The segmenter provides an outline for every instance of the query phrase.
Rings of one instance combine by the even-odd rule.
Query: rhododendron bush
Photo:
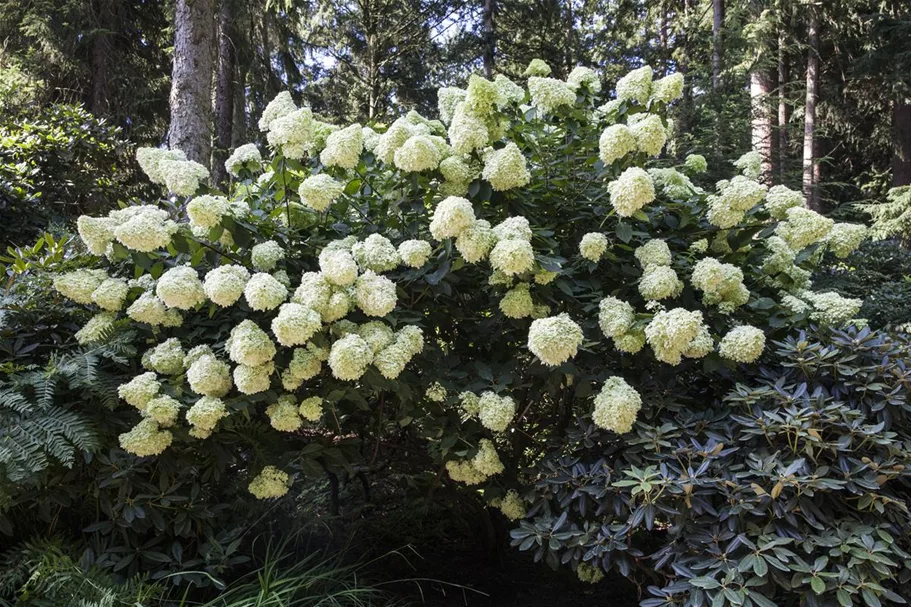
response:
[[[771,342],[806,324],[839,325],[853,319],[862,302],[811,290],[810,271],[826,250],[845,257],[864,240],[864,227],[837,223],[805,208],[799,193],[757,182],[759,156],[746,154],[726,181],[704,184],[705,159],[693,154],[680,163],[665,153],[675,130],[665,111],[683,92],[679,73],[655,80],[651,68],[635,70],[606,91],[594,71],[578,67],[565,82],[551,78],[545,63],[530,64],[525,83],[471,76],[466,87],[439,90],[439,120],[409,113],[389,125],[329,125],[283,92],[269,104],[258,124],[269,146],[243,145],[226,162],[234,180],[226,193],[206,187],[207,171],[176,150],[140,149],[138,161],[167,198],[79,220],[79,232],[98,267],[57,276],[60,293],[99,312],[77,335],[84,344],[104,339],[127,325],[143,335],[141,370],[118,390],[122,400],[136,408],[136,427],[119,437],[122,448],[140,457],[156,456],[177,442],[211,441],[253,422],[269,428],[243,481],[259,499],[292,494],[300,477],[358,464],[382,436],[404,430],[423,439],[437,466],[427,470],[428,483],[456,483],[513,519],[557,518],[540,463],[560,455],[572,436],[610,468],[626,466],[621,457],[637,424],[661,419],[669,407],[708,408],[769,351]],[[639,565],[624,553],[628,525],[598,551],[568,550],[563,560],[589,582],[614,566],[626,574]],[[553,528],[550,551],[530,532],[518,540],[556,565],[562,517]],[[594,504],[580,515],[601,522],[612,515]],[[612,511],[619,526],[629,513],[621,503]]]

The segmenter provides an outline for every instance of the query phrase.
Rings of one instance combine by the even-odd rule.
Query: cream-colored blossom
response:
[[[614,375],[606,380],[599,393],[594,400],[595,406],[592,418],[595,424],[601,428],[621,434],[630,433],[642,404],[641,395],[623,379]]]
[[[582,328],[565,313],[556,316],[533,321],[529,330],[527,347],[541,362],[548,366],[558,366],[576,355],[577,351],[583,340]]]

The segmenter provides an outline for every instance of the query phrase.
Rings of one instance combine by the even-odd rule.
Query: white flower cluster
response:
[[[468,92],[463,89],[452,87],[443,87],[437,90],[438,100],[438,110],[441,121],[447,125],[451,122],[456,110],[457,106],[464,101]]]
[[[335,378],[345,381],[354,381],[358,379],[364,374],[374,358],[374,353],[369,343],[357,334],[351,333],[332,343],[328,363]]]
[[[595,407],[593,413],[593,421],[598,427],[621,434],[629,432],[635,422],[642,403],[641,397],[638,392],[623,379],[613,375],[606,380],[599,393],[594,399]]]
[[[301,159],[308,153],[314,152],[318,145],[317,125],[310,108],[300,108],[272,120],[268,126],[267,139],[270,145],[287,158]]]
[[[615,87],[617,99],[625,101],[634,101],[643,105],[649,100],[652,90],[653,69],[649,66],[645,66],[630,72],[619,80]]]
[[[681,308],[676,308],[671,310],[658,312],[646,327],[645,334],[648,343],[652,348],[658,360],[673,365],[679,365],[683,356],[696,358],[709,353],[704,351],[705,338],[708,334],[701,311],[691,311]]]
[[[188,203],[186,208],[191,228],[197,228],[207,230],[219,224],[223,216],[228,212],[229,206],[229,201],[223,196],[202,195],[195,197]]]
[[[138,148],[136,154],[136,158],[142,169],[153,183],[166,186],[169,191],[180,196],[190,196],[198,189],[200,181],[208,179],[210,173],[204,166],[196,162],[187,160],[186,156],[181,150],[167,150],[156,148]]]
[[[398,248],[398,254],[401,259],[403,264],[413,268],[420,268],[424,266],[432,253],[432,246],[428,241],[416,240],[407,240],[401,243]]]
[[[170,338],[146,352],[142,358],[142,363],[144,367],[163,375],[177,375],[184,371],[184,362],[185,353],[178,338]]]
[[[126,451],[140,457],[159,455],[172,443],[173,435],[169,430],[162,430],[157,422],[150,418],[144,418],[128,432],[119,435],[119,445]]]
[[[505,517],[512,521],[520,520],[526,516],[526,509],[523,501],[515,490],[509,490],[505,496],[501,499],[493,500],[491,506],[499,508]]]
[[[210,350],[190,362],[187,368],[186,375],[190,389],[194,392],[201,395],[220,398],[228,393],[233,385],[229,366],[215,357]],[[184,362],[185,366],[188,362],[185,358]]]
[[[656,196],[653,182],[647,171],[638,167],[629,167],[617,179],[609,183],[607,188],[611,198],[611,203],[619,217],[629,217],[654,200]]]
[[[472,407],[477,409],[476,414],[481,424],[486,428],[494,432],[504,432],[516,415],[516,403],[511,397],[498,395],[491,391],[483,392]],[[460,397],[467,413],[465,393],[463,393]]]
[[[669,247],[665,241],[661,239],[652,239],[635,249],[634,256],[644,269],[652,265],[659,266],[671,266],[673,259],[672,254]]]
[[[700,260],[694,267],[692,275],[692,283],[695,288],[703,291],[703,303],[708,306],[717,304],[722,313],[730,313],[736,308],[745,304],[749,301],[750,292],[743,284],[743,273],[741,269],[731,264],[723,263],[714,258],[709,257]]]
[[[266,333],[252,320],[246,319],[233,328],[225,345],[227,353],[232,361],[238,364],[253,367],[271,362],[277,352],[274,344]]]
[[[704,156],[696,154],[690,154],[684,159],[684,168],[692,173],[705,173],[707,170],[707,161]]]
[[[632,354],[639,353],[646,343],[646,337],[643,329],[634,326],[635,318],[635,309],[628,303],[613,297],[608,297],[601,301],[599,308],[599,325],[605,336],[611,337],[615,346],[619,351]]]
[[[534,312],[534,303],[531,297],[528,283],[522,283],[511,289],[504,295],[500,302],[499,307],[506,317],[514,319],[520,319],[532,316]]]
[[[133,320],[155,326],[173,327],[180,326],[182,322],[182,317],[178,309],[172,308],[168,309],[161,300],[151,292],[146,292],[139,296],[126,310],[127,315]]]
[[[736,176],[730,180],[717,183],[718,194],[709,196],[708,200],[709,206],[707,218],[710,223],[718,227],[725,229],[733,227],[742,221],[747,211],[763,201],[767,187],[743,176]]]
[[[257,477],[252,480],[248,487],[249,492],[254,495],[257,499],[272,499],[284,496],[289,490],[291,483],[290,476],[285,472],[273,466],[266,466]]]
[[[647,265],[639,281],[638,288],[640,293],[646,300],[655,301],[670,298],[675,298],[680,295],[685,285],[679,279],[675,271],[670,266],[652,265]]]
[[[299,412],[299,407],[293,395],[281,395],[276,402],[268,406],[265,412],[270,421],[270,424],[274,429],[285,432],[294,432],[301,428],[303,421]]]
[[[583,340],[583,333],[581,327],[570,318],[565,312],[557,316],[534,320],[530,326],[527,345],[530,351],[543,363],[548,366],[558,366],[576,355],[577,351]]]
[[[815,211],[802,207],[793,207],[786,210],[786,220],[778,224],[775,233],[785,241],[793,251],[798,251],[810,245],[825,239],[834,226],[834,220],[823,216]]]
[[[407,172],[421,172],[436,169],[439,165],[446,150],[439,144],[435,142],[433,136],[421,135],[415,135],[408,138],[403,145],[394,152],[394,162],[396,167]]]
[[[392,342],[377,351],[373,359],[373,364],[386,379],[396,379],[412,359],[423,350],[424,340],[421,328],[411,325],[404,327],[394,334],[394,338]]]
[[[787,210],[794,207],[804,206],[805,200],[801,193],[792,190],[786,186],[782,185],[775,185],[770,188],[766,196],[765,207],[771,216],[776,219],[782,220],[787,217]]]
[[[364,148],[364,137],[362,127],[358,124],[353,124],[345,128],[335,131],[327,136],[325,147],[320,154],[320,160],[322,164],[328,167],[336,166],[345,169],[352,169],[356,167],[359,161],[361,153]]]
[[[813,310],[809,318],[824,325],[828,325],[837,327],[846,323],[854,318],[860,309],[863,303],[862,299],[846,298],[835,292],[817,292],[805,291],[800,295],[812,304]]]
[[[868,228],[861,224],[835,223],[832,227],[827,237],[827,245],[834,255],[840,259],[844,259],[857,249],[868,234]]]
[[[396,286],[390,279],[376,274],[369,270],[357,278],[355,286],[355,298],[357,305],[367,316],[380,317],[387,315],[395,308],[397,301]]]
[[[722,357],[736,362],[751,363],[757,360],[761,355],[765,346],[765,336],[762,330],[748,325],[742,325],[734,328],[724,335],[719,345],[719,352]]]
[[[580,87],[584,86],[594,93],[601,92],[602,85],[599,77],[592,69],[582,66],[578,66],[571,71],[567,78],[566,84],[572,90],[577,92]]]
[[[188,310],[206,301],[206,294],[202,283],[199,279],[196,269],[186,266],[178,266],[165,271],[156,283],[156,296],[168,307],[183,310]]]
[[[684,285],[678,278],[677,274],[670,266],[672,262],[672,254],[666,242],[660,239],[652,239],[636,249],[634,255],[643,267],[644,272],[639,282],[639,290],[645,299],[653,301],[676,297],[681,293]]]
[[[473,207],[468,200],[460,197],[450,196],[441,201],[434,210],[429,228],[434,239],[441,240],[448,238],[458,237],[462,232],[473,225],[476,220]]]
[[[648,170],[649,175],[651,176],[655,185],[664,195],[673,200],[685,200],[690,198],[693,193],[702,193],[702,190],[693,184],[691,180],[685,175],[674,169],[666,168],[653,168]]]
[[[93,294],[109,278],[106,272],[100,269],[80,269],[55,276],[53,280],[53,287],[65,297],[79,304],[86,305],[93,303]]]
[[[236,303],[243,293],[250,275],[246,268],[234,264],[217,267],[211,270],[206,274],[203,284],[204,294],[215,304],[222,307],[228,307]]]
[[[463,196],[468,192],[470,183],[478,174],[477,170],[471,167],[467,157],[454,155],[446,158],[440,163],[439,169],[445,181],[440,184],[440,191],[443,195],[452,196]]]
[[[534,76],[545,77],[550,75],[552,71],[551,67],[543,60],[539,58],[533,58],[529,63],[524,72],[523,75],[529,77]]]
[[[602,257],[607,250],[608,246],[608,239],[604,234],[597,232],[591,232],[584,235],[580,242],[579,249],[580,255],[584,258],[592,262],[597,263]]]
[[[288,367],[281,375],[282,386],[287,390],[292,391],[298,389],[304,381],[311,379],[320,373],[323,362],[328,359],[329,351],[318,347],[309,342],[305,348],[297,348],[293,351],[291,360]]]
[[[255,311],[265,311],[275,309],[287,299],[288,289],[277,279],[268,273],[260,272],[251,276],[244,289],[244,296],[250,308]]]
[[[656,114],[649,114],[645,115],[634,115],[642,118],[634,118],[635,122],[631,124],[630,130],[636,141],[637,149],[641,152],[649,156],[659,156],[667,141],[668,128],[664,124],[661,117]]]
[[[458,461],[452,460],[446,463],[446,469],[452,479],[457,482],[461,482],[467,485],[474,485],[482,483],[490,477],[503,471],[504,467],[496,451],[493,443],[488,439],[480,439],[478,453],[469,461]]]
[[[220,398],[212,396],[203,396],[194,403],[188,410],[186,414],[186,420],[192,427],[189,433],[197,438],[204,439],[211,435],[220,420],[227,417],[228,413],[225,404]]]
[[[105,255],[109,253],[114,239],[130,249],[142,252],[150,252],[167,246],[179,225],[170,219],[168,212],[153,205],[139,205],[111,211],[107,217],[94,217],[82,216],[77,220],[77,228],[81,238],[91,252],[96,255]]]
[[[161,386],[155,373],[151,372],[146,372],[135,377],[125,384],[121,384],[118,388],[118,394],[124,401],[141,411],[142,411],[150,400],[158,395]]]
[[[354,258],[362,271],[371,270],[377,273],[387,272],[394,269],[402,262],[402,258],[392,243],[385,237],[377,233],[369,235],[363,242],[355,242],[351,249]]]
[[[683,74],[678,72],[670,74],[652,83],[651,98],[654,101],[658,101],[667,104],[671,103],[682,97],[684,86],[684,78]]]
[[[623,158],[628,154],[637,150],[638,146],[637,139],[629,127],[623,124],[617,124],[607,127],[602,133],[599,140],[599,157],[605,165],[610,165],[615,161]]]
[[[162,428],[168,428],[174,425],[177,420],[181,406],[179,401],[169,396],[163,395],[150,400],[143,411],[143,416],[155,422]]]
[[[273,240],[270,240],[254,245],[251,250],[251,262],[254,268],[262,272],[270,272],[276,267],[277,263],[285,258],[285,251],[278,243]]]
[[[432,402],[440,403],[444,402],[448,394],[446,388],[438,382],[434,382],[425,390],[425,397]]]
[[[528,78],[528,88],[532,104],[545,114],[551,114],[561,107],[575,104],[576,94],[572,87],[566,83],[556,79],[547,77],[533,76]]]
[[[758,180],[762,173],[761,169],[762,161],[762,156],[759,151],[753,150],[744,154],[737,160],[733,162],[734,166],[741,170],[742,175],[751,180]]]
[[[336,180],[329,175],[324,173],[315,175],[311,175],[304,180],[299,187],[298,193],[303,203],[318,212],[325,211],[344,191],[344,184]]]
[[[497,191],[504,191],[524,186],[529,182],[531,177],[526,165],[526,159],[515,143],[511,142],[501,149],[487,151],[484,156],[484,165],[482,173],[482,177],[490,183],[492,188]]]
[[[281,305],[278,313],[271,323],[271,329],[279,344],[288,347],[305,344],[321,327],[321,317],[319,313],[303,305],[295,303],[286,303]]]
[[[311,423],[318,422],[322,416],[323,412],[323,400],[318,396],[312,396],[302,400],[298,409],[300,416]]]
[[[236,177],[240,177],[241,170],[247,170],[251,172],[260,172],[262,163],[262,156],[256,144],[252,143],[248,143],[237,147],[225,162],[225,167],[228,173]]]

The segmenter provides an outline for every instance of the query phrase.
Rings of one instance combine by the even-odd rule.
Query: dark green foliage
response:
[[[868,319],[874,328],[911,322],[911,251],[893,241],[877,241],[865,243],[845,260],[839,260],[830,257],[813,276],[814,289],[818,291],[833,290],[844,296],[863,299],[864,303],[859,313],[859,317]]]
[[[618,440],[599,432],[583,418],[563,454],[547,457],[538,465],[538,499],[531,513],[535,516],[512,533],[514,544],[550,562],[589,562],[655,583],[643,605],[748,605],[767,606],[902,603],[903,586],[911,579],[908,492],[911,487],[911,404],[908,400],[911,372],[907,365],[911,344],[907,336],[849,329],[803,333],[779,342],[774,357],[711,407],[656,384],[654,393],[644,399],[657,414],[652,422],[638,424],[633,433]]]
[[[132,184],[137,182],[131,147],[123,140],[121,131],[77,106],[55,105],[38,111],[5,117],[0,124],[0,220],[3,226],[2,247],[29,242],[46,229],[49,222],[70,220],[81,214],[109,208],[132,193],[138,194],[142,191],[130,191]]]

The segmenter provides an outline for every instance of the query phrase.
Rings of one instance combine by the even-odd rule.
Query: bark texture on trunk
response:
[[[724,5],[724,0],[712,0],[713,12],[712,41],[713,46],[712,65],[712,89],[719,89],[722,67],[723,52],[722,45],[722,37],[724,17],[725,10]]]
[[[215,87],[215,145],[212,155],[212,167],[213,183],[218,184],[226,182],[228,176],[224,163],[230,152],[234,120],[234,95],[236,64],[234,47],[232,39],[232,13],[230,0],[222,0],[218,23],[217,53],[218,57]]]
[[[807,61],[803,151],[803,192],[810,209],[818,210],[820,205],[819,201],[818,182],[819,173],[817,167],[815,125],[819,78],[819,59],[818,54],[819,32],[819,17],[815,8],[809,7],[808,34],[808,54]]]
[[[483,40],[483,65],[486,78],[492,79],[495,66],[495,35],[494,22],[495,0],[484,0],[482,24]]]
[[[787,172],[788,140],[788,125],[790,114],[789,102],[787,97],[789,88],[788,84],[789,74],[789,68],[786,50],[787,39],[783,32],[779,34],[778,75],[778,110],[777,114],[778,125],[778,160],[779,178],[783,183]]]
[[[893,152],[892,168],[893,172],[893,187],[911,185],[911,98],[900,96],[893,101],[892,124]]]
[[[169,135],[170,148],[183,150],[189,159],[209,166],[211,145],[213,53],[214,14],[212,0],[176,0],[175,11],[175,38],[170,102],[171,120]]]
[[[108,0],[98,0],[92,4],[96,31],[92,42],[91,55],[92,85],[91,90],[90,109],[95,116],[103,116],[107,113],[109,106],[109,84],[110,80],[109,71],[113,45],[111,40],[110,25],[112,18],[111,12],[112,8]]]
[[[752,149],[759,152],[762,158],[760,180],[768,184],[772,182],[773,170],[772,154],[773,132],[772,114],[770,100],[771,93],[773,88],[769,74],[757,66],[751,73],[750,78],[751,120],[751,137]]]

